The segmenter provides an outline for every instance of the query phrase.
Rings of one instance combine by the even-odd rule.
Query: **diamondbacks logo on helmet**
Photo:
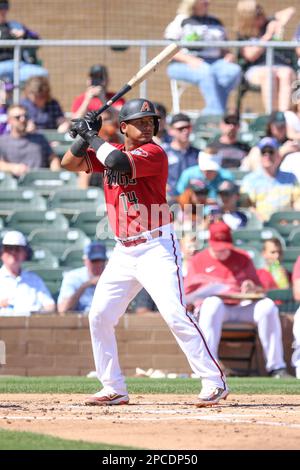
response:
[[[140,110],[141,112],[150,111],[151,111],[149,103],[150,102],[144,101]]]

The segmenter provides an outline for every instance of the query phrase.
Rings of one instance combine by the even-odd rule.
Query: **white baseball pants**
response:
[[[294,339],[293,346],[294,352],[293,352],[291,360],[292,364],[296,369],[296,376],[299,380],[300,378],[300,307],[299,307],[296,312],[294,316],[293,331],[293,335]]]
[[[222,331],[222,324],[227,321],[240,322],[253,322],[257,324],[258,332],[266,360],[266,367],[267,371],[283,368],[285,367],[282,339],[281,325],[277,308],[275,304],[271,299],[267,298],[249,304],[244,306],[239,305],[235,306],[224,304],[223,300],[216,296],[212,296],[205,299],[200,310],[199,323],[200,327],[204,333],[210,348],[214,357],[218,357],[218,349]]]
[[[120,369],[115,331],[119,319],[124,313],[128,305],[140,290],[142,285],[149,292],[160,312],[187,358],[192,370],[202,381],[203,388],[218,387],[226,388],[224,373],[208,349],[207,344],[197,323],[186,311],[181,272],[181,258],[177,240],[171,228],[169,225],[160,228],[164,233],[164,237],[152,239],[150,232],[146,232],[150,239],[145,243],[130,247],[125,247],[118,242],[96,287],[89,317],[93,351],[97,375],[103,386],[108,393],[127,394],[127,389],[124,377]]]

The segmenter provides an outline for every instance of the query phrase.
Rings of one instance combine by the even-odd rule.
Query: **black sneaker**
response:
[[[278,379],[288,379],[293,378],[293,376],[289,374],[285,368],[283,368],[279,369],[273,370],[269,373],[270,377]]]

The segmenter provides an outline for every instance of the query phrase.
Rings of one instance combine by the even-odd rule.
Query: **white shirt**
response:
[[[12,315],[27,315],[31,312],[37,312],[42,310],[52,304],[55,305],[54,301],[48,289],[41,278],[35,273],[27,271],[21,271],[20,275],[16,277],[11,274],[4,265],[0,269],[0,300],[8,299],[9,307],[0,308],[0,315],[8,313]]]

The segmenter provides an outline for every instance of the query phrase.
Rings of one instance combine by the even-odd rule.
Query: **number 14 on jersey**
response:
[[[128,212],[129,208],[129,203],[134,205],[135,210],[139,210],[139,208],[138,199],[136,194],[135,191],[131,191],[126,193],[125,192],[121,193],[119,197],[122,202],[124,210],[124,212]]]

